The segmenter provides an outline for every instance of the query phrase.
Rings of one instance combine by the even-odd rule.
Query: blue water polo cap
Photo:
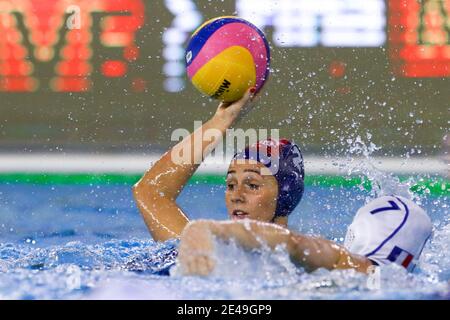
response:
[[[278,183],[278,192],[277,205],[275,213],[275,217],[283,216],[287,216],[293,211],[300,201],[303,195],[304,189],[304,177],[305,177],[303,156],[299,147],[294,143],[286,139],[274,140],[274,138],[260,141],[253,145],[247,147],[242,151],[234,155],[233,160],[255,160],[263,164],[269,169],[276,179]]]

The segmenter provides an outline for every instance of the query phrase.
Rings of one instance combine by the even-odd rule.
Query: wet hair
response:
[[[275,217],[288,216],[296,207],[302,198],[304,191],[304,177],[305,177],[303,156],[299,147],[294,143],[286,139],[275,140],[270,139],[260,141],[253,145],[247,147],[242,151],[234,155],[233,160],[255,160],[266,166],[271,172],[276,179],[278,184],[278,189],[277,206],[275,212]]]

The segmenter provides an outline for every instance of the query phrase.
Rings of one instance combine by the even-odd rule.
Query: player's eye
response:
[[[227,190],[231,190],[230,191],[234,190],[235,186],[235,184],[233,183],[227,183]]]
[[[248,185],[251,190],[259,190],[260,186],[258,184],[250,183]]]

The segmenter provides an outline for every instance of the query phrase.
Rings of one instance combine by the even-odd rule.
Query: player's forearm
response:
[[[240,245],[246,249],[253,249],[262,247],[263,245],[273,249],[279,245],[287,244],[290,234],[289,230],[273,224],[263,223],[255,221],[233,222],[231,221],[223,222],[205,221],[206,228],[215,236],[224,240],[235,240]]]
[[[202,226],[197,230],[200,232],[208,232],[219,238],[226,240],[234,240],[240,245],[248,250],[260,248],[264,246],[268,247],[273,250],[278,246],[285,246],[292,260],[302,266],[308,271],[312,271],[319,268],[333,269],[338,268],[341,255],[340,247],[332,242],[323,239],[311,237],[293,233],[285,228],[272,224],[253,221],[233,222],[225,222],[201,221]]]
[[[273,224],[263,223],[253,221],[237,222],[221,222],[203,220],[190,223],[190,228],[185,237],[181,239],[184,244],[183,249],[186,251],[202,248],[207,252],[212,252],[213,248],[211,244],[212,236],[225,240],[234,240],[244,248],[249,250],[268,246],[271,250],[281,245],[285,245],[292,260],[304,267],[306,271],[310,272],[319,268],[334,269],[354,269],[360,272],[367,272],[367,268],[372,264],[366,258],[351,254],[344,248],[331,241],[315,237],[292,233],[287,229]],[[206,236],[209,240],[207,241],[199,241],[200,238]]]
[[[352,254],[343,247],[331,241],[315,237],[314,237],[298,234],[291,236],[288,249],[295,261],[304,267],[308,271],[312,271],[321,268],[325,268],[329,270],[336,269],[354,269],[360,272],[367,272],[367,268],[371,265],[370,261],[364,257]]]
[[[339,259],[339,252],[333,248],[331,243],[326,240],[300,234],[295,234],[290,237],[288,247],[289,252],[294,261],[301,265],[308,271],[312,271],[319,268],[334,269]]]
[[[247,249],[259,248],[265,245],[272,249],[279,245],[286,244],[290,233],[287,229],[266,223],[259,223],[254,221],[238,222],[220,222],[208,220],[198,220],[189,224],[184,230],[182,234],[179,249],[179,261],[182,269],[185,274],[207,275],[213,270],[216,262],[213,258],[214,244],[213,237],[225,240],[235,240],[238,244]]]
[[[200,128],[177,144],[158,161],[154,165],[134,187],[136,197],[139,198],[139,194],[147,193],[158,195],[174,201],[184,186],[203,160],[217,145],[221,140],[225,134],[227,129],[237,120],[242,110],[253,98],[254,88],[248,90],[244,96],[239,100],[233,103],[221,103],[218,108],[214,116]]]
[[[273,224],[250,221],[236,223],[232,222],[216,223],[211,222],[209,228],[213,234],[225,239],[235,239],[239,244],[248,249],[259,248],[264,245],[274,250],[277,246],[285,246],[292,259],[300,264],[308,271],[312,271],[319,268],[334,269],[340,269],[353,268],[357,267],[354,257],[347,252],[344,248],[331,241],[315,237],[312,237],[294,233],[285,228]]]
[[[157,241],[164,241],[171,238],[177,238],[189,221],[189,220],[175,201],[183,188],[195,171],[203,159],[203,155],[206,155],[219,142],[226,130],[228,123],[214,116],[210,121],[187,137],[166,153],[146,172],[142,178],[133,188],[133,192],[134,198],[148,228],[153,238]],[[210,131],[213,131],[213,141],[211,141]],[[183,158],[177,158],[181,151],[181,156],[187,156]]]
[[[181,191],[184,186],[192,176],[205,157],[214,149],[221,140],[229,127],[233,123],[233,119],[222,117],[215,115],[212,119],[196,130],[190,135],[185,138],[162,156],[145,174],[141,180],[135,186],[135,190],[138,189],[148,194],[151,193],[174,200]]]
[[[253,222],[249,221],[245,223],[233,223],[213,224],[209,227],[212,233],[226,239],[234,239],[242,246],[247,249],[252,249],[266,246],[273,250],[278,246],[285,246],[292,260],[300,264],[308,271],[312,271],[319,268],[335,269],[339,265],[340,257],[339,246],[326,240],[292,233],[287,229],[273,224]]]

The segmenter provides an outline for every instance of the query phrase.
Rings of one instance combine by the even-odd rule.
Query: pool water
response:
[[[425,248],[418,266],[413,274],[407,274],[402,268],[393,265],[382,270],[378,289],[369,289],[367,276],[350,271],[332,271],[320,270],[308,275],[292,265],[282,247],[273,254],[266,251],[255,253],[244,252],[234,244],[217,243],[217,268],[210,277],[181,277],[176,266],[170,268],[176,259],[177,242],[155,243],[151,238],[134,204],[130,185],[52,185],[0,184],[0,299],[380,299],[450,299],[450,233],[449,200],[446,196],[420,198],[421,204],[428,212],[434,224],[434,236]],[[364,204],[369,194],[363,188],[327,187],[308,186],[301,203],[292,215],[289,224],[292,229],[309,234],[318,234],[342,243],[346,229],[357,209]],[[190,184],[185,188],[178,201],[190,218],[227,219],[224,198],[224,186],[208,184]]]

